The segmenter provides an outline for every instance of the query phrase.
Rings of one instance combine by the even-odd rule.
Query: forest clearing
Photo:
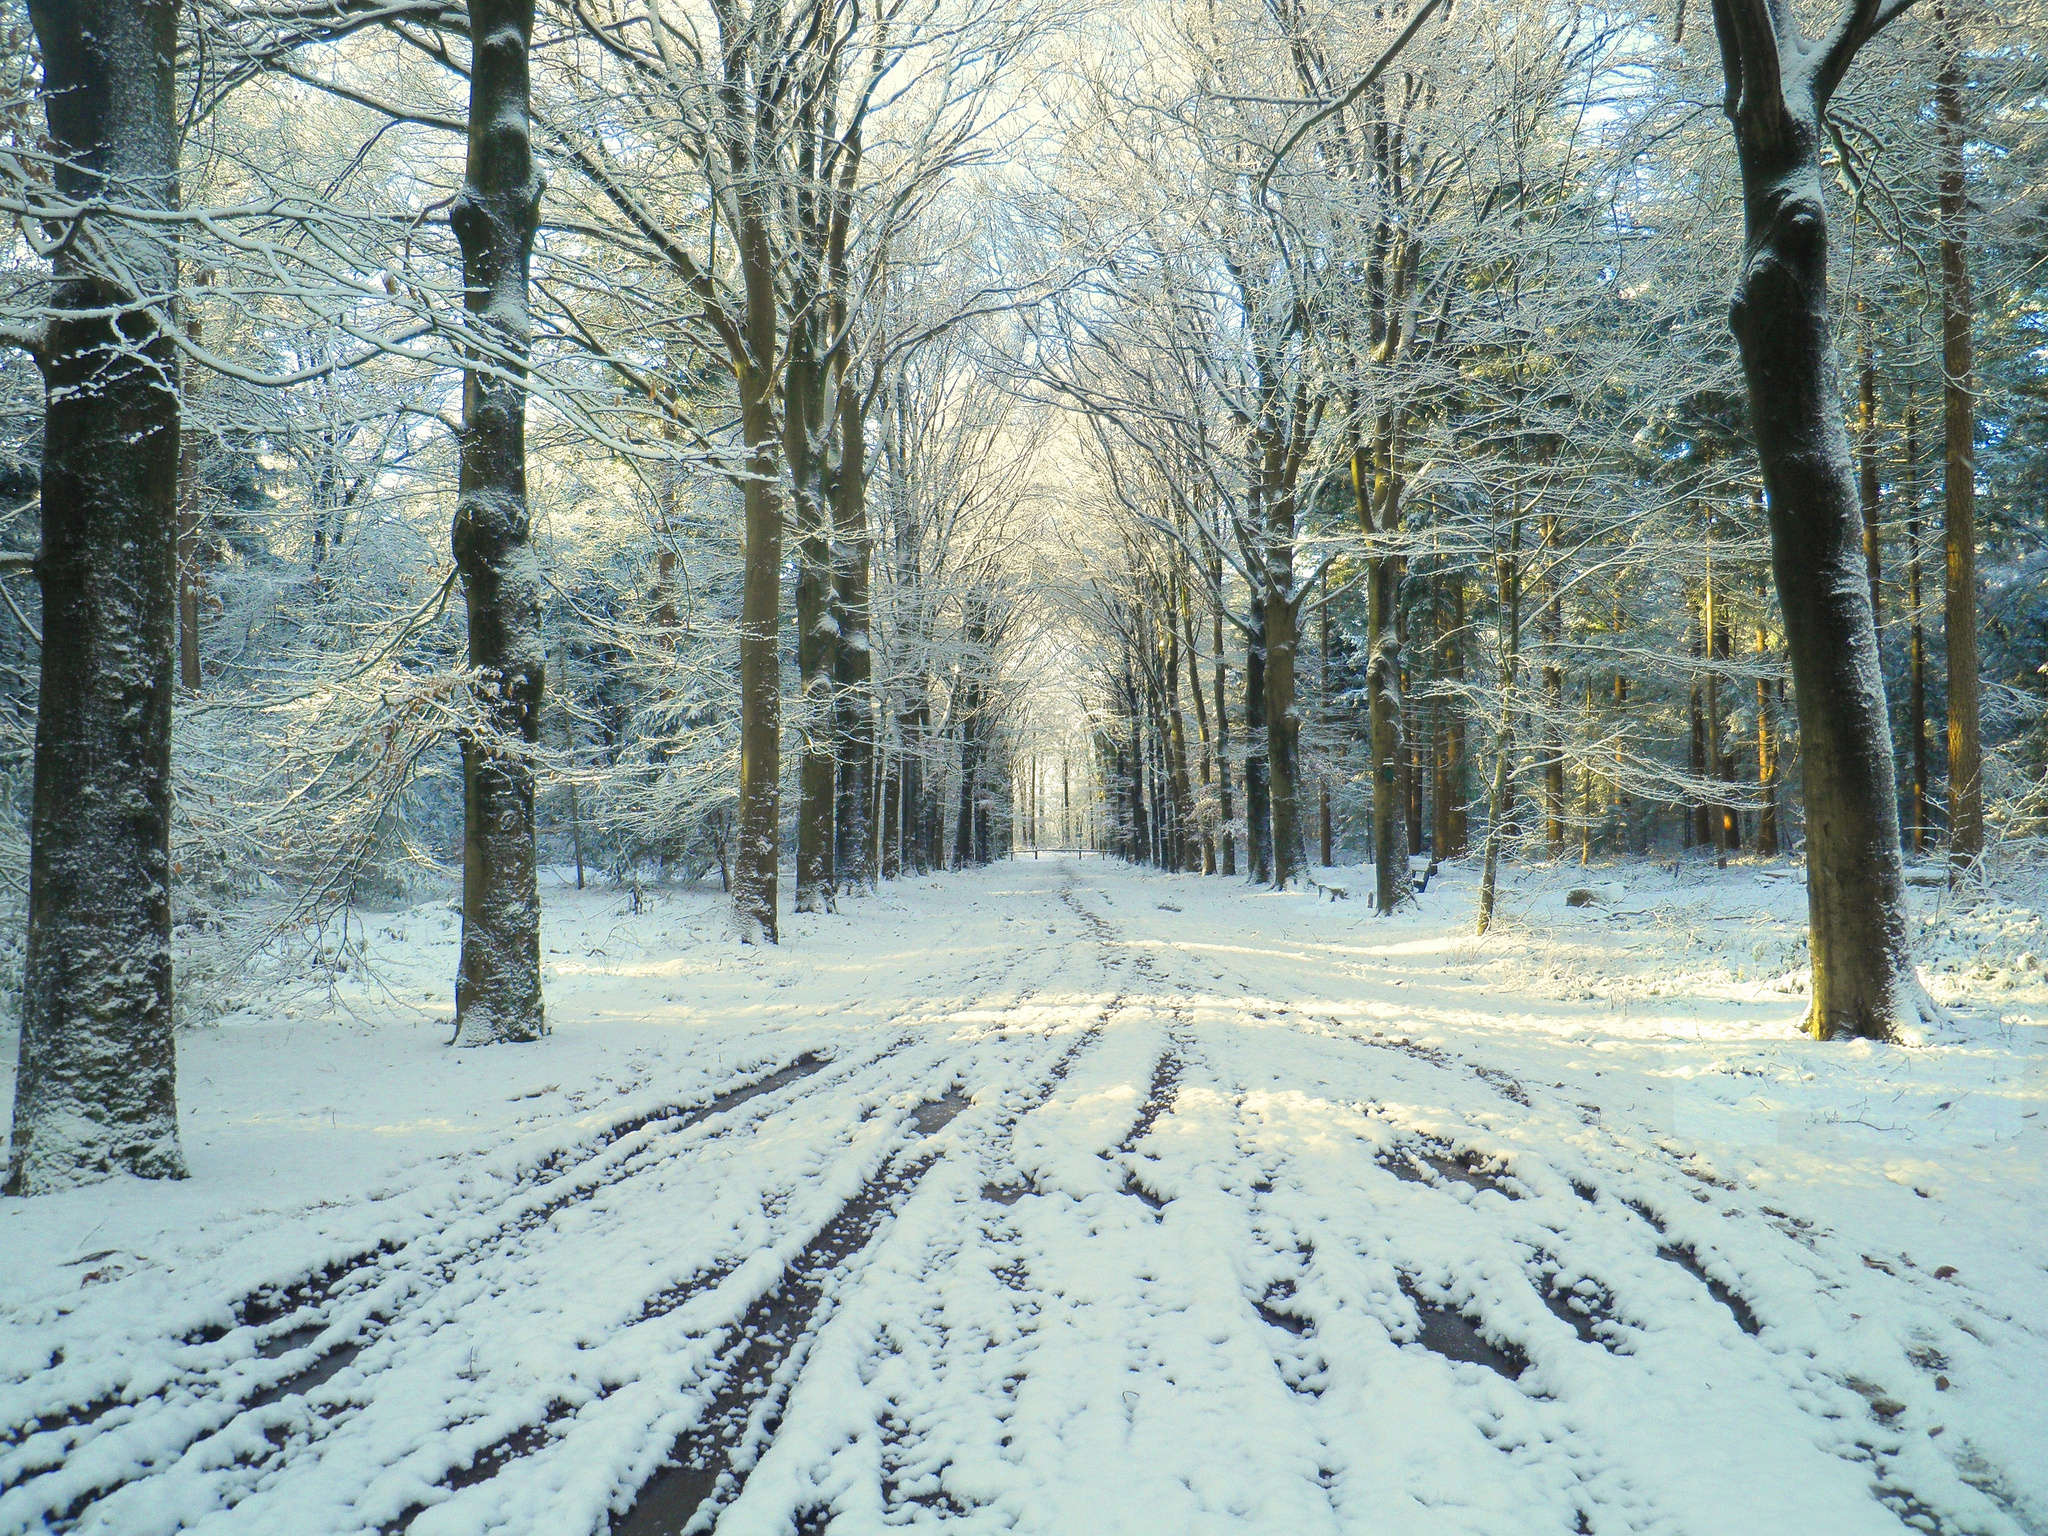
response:
[[[1930,971],[1948,1001],[2017,1010],[2021,1026],[1969,1025],[1918,1048],[1802,1040],[1788,970],[1802,900],[1784,865],[1676,874],[1636,862],[1599,870],[1600,904],[1573,909],[1550,870],[1514,884],[1489,942],[1469,935],[1470,871],[1452,871],[1400,916],[1088,859],[1020,859],[974,874],[903,883],[768,950],[725,933],[716,892],[550,895],[548,984],[565,1020],[540,1047],[448,1057],[443,975],[459,939],[445,903],[379,916],[367,938],[392,986],[436,993],[408,1021],[359,991],[228,1021],[186,1047],[188,1183],[104,1185],[4,1207],[4,1421],[45,1426],[0,1448],[0,1528],[20,1532],[67,1511],[80,1531],[613,1532],[745,1531],[1296,1532],[2022,1532],[2042,1528],[2048,1343],[2039,1310],[2047,1069],[2040,901],[1925,905]]]

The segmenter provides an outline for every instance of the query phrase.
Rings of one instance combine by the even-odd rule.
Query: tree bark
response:
[[[1521,620],[1521,576],[1520,565],[1521,521],[1518,514],[1511,524],[1508,549],[1498,561],[1498,597],[1503,616],[1499,663],[1500,705],[1494,768],[1487,797],[1489,813],[1475,919],[1475,933],[1483,937],[1490,928],[1496,904],[1499,863],[1511,802],[1515,696],[1519,672],[1519,640]]]
[[[777,347],[774,257],[757,192],[747,192],[736,237],[746,294],[744,354],[737,361],[742,436],[746,446],[742,607],[738,649],[741,716],[741,756],[738,842],[734,863],[733,896],[736,919],[743,942],[777,943],[780,818],[781,666],[779,640],[783,519],[779,492],[774,393],[774,361]]]
[[[37,559],[44,629],[30,829],[29,914],[7,1193],[42,1194],[125,1171],[143,1177],[184,1177],[176,1119],[169,860],[171,722],[176,640],[178,405],[175,343],[142,313],[106,314],[133,297],[114,276],[96,271],[79,240],[58,255],[41,365],[46,393],[41,474],[42,546]],[[42,52],[47,118],[58,193],[79,202],[101,197],[171,209],[178,205],[174,71],[177,7],[166,0],[35,0],[29,11]],[[129,275],[161,302],[177,287],[175,250],[113,225]]]
[[[1267,884],[1271,879],[1272,851],[1267,757],[1264,602],[1255,595],[1249,605],[1245,682],[1247,750],[1244,774],[1247,833],[1246,859],[1248,876],[1253,884]]]
[[[814,327],[802,320],[791,326],[786,356],[783,403],[784,451],[793,482],[797,527],[795,614],[800,701],[797,716],[798,786],[795,911],[802,913],[834,910],[835,823],[838,785],[834,696],[837,638],[833,604],[832,514],[823,481],[824,367],[814,355]]]
[[[1544,704],[1542,748],[1546,854],[1552,861],[1563,856],[1565,845],[1564,816],[1567,796],[1562,728],[1564,671],[1557,663],[1562,643],[1562,611],[1555,570],[1556,519],[1551,515],[1543,516],[1542,541],[1546,565],[1543,581],[1548,594],[1543,607],[1542,632],[1544,644],[1543,686]]]
[[[189,692],[197,692],[202,684],[200,657],[201,623],[200,533],[201,503],[199,476],[199,432],[183,415],[183,404],[197,392],[201,376],[197,366],[189,357],[182,362],[183,393],[178,467],[177,548],[178,578],[178,640],[180,685]],[[186,333],[196,345],[201,339],[201,321],[194,315],[185,321]]]
[[[1269,583],[1265,606],[1265,687],[1270,780],[1272,885],[1285,889],[1302,871],[1304,847],[1300,814],[1296,670],[1298,647],[1298,605],[1291,595],[1291,558],[1284,569],[1276,569],[1269,555]]]
[[[1200,780],[1205,803],[1211,780],[1216,746],[1209,727],[1208,712],[1201,681],[1197,635],[1190,583],[1180,584],[1180,622],[1185,641],[1188,692],[1195,709],[1200,751]],[[1207,807],[1200,816],[1199,841],[1201,873],[1214,876],[1218,871],[1215,829],[1210,819],[1214,814],[1214,807]]]
[[[1449,837],[1448,856],[1463,856],[1469,848],[1469,813],[1466,806],[1468,786],[1466,710],[1462,698],[1452,705],[1449,737],[1451,807],[1448,814]],[[1453,616],[1457,639],[1451,651],[1450,660],[1453,679],[1461,685],[1465,678],[1465,643],[1467,618],[1465,580],[1461,573],[1453,577]]]
[[[469,321],[505,354],[492,371],[471,368],[464,381],[464,424],[452,548],[465,589],[476,720],[462,740],[465,795],[463,932],[456,1019],[458,1045],[532,1040],[544,1033],[535,848],[533,748],[538,744],[544,671],[538,566],[532,547],[525,464],[523,363],[530,343],[529,270],[543,184],[532,161],[529,114],[532,0],[475,0],[469,11],[473,49],[466,182],[449,215],[463,253]]]
[[[1935,91],[1942,149],[1939,183],[1945,435],[1944,486],[1946,565],[1945,643],[1947,664],[1950,857],[1959,869],[1975,865],[1984,851],[1984,819],[1980,728],[1975,558],[1973,297],[1966,250],[1967,192],[1964,159],[1967,131],[1960,31],[1951,13],[1937,6],[1944,56]]]
[[[1768,499],[1773,566],[1784,618],[1800,728],[1805,810],[1813,998],[1807,1026],[1816,1037],[1891,1035],[1923,1010],[1910,958],[1893,755],[1861,540],[1861,519],[1841,407],[1827,291],[1828,228],[1817,154],[1820,109],[1862,38],[1874,25],[1875,9],[1858,0],[1832,41],[1819,45],[1780,41],[1776,29],[1792,23],[1761,0],[1718,0],[1716,9],[1743,190],[1746,242],[1730,313],[1747,383],[1749,413]]]
[[[1394,488],[1391,472],[1383,466],[1375,468],[1372,493],[1367,493],[1364,449],[1354,447],[1351,465],[1355,509],[1368,546],[1365,581],[1367,596],[1367,710],[1372,852],[1375,877],[1375,910],[1385,915],[1404,897],[1406,859],[1400,857],[1399,802],[1394,763],[1399,744],[1398,640],[1391,616],[1395,606],[1393,587],[1395,563],[1379,546],[1376,503],[1393,500]]]
[[[1863,543],[1874,624],[1881,622],[1880,484],[1876,454],[1877,418],[1876,372],[1870,339],[1866,330],[1859,373],[1859,402],[1857,444],[1859,500],[1863,519]]]
[[[1916,858],[1925,855],[1928,826],[1928,752],[1923,574],[1923,539],[1918,472],[1918,405],[1909,405],[1906,414],[1904,461],[1905,496],[1908,510],[1908,599],[1910,607],[1908,728],[1913,757],[1910,797],[1911,850]]]
[[[1229,829],[1235,815],[1230,764],[1230,726],[1227,702],[1227,667],[1220,555],[1212,559],[1210,585],[1214,594],[1212,616],[1214,653],[1214,701],[1217,737],[1217,759],[1220,819],[1225,829],[1221,835],[1219,873],[1226,878],[1237,875],[1236,839]]]
[[[836,876],[840,888],[872,884],[875,878],[869,821],[875,794],[875,710],[872,680],[870,581],[872,554],[866,503],[866,426],[858,389],[850,379],[842,379],[839,406],[840,457],[833,498],[834,527],[835,608],[838,619],[835,732],[840,783]]]

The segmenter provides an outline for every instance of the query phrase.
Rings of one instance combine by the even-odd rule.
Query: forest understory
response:
[[[460,923],[445,901],[360,917],[361,952],[346,971],[267,978],[266,1004],[178,1037],[185,1182],[120,1179],[0,1206],[0,1531],[171,1532],[861,1533],[901,1527],[1055,1533],[2026,1533],[2048,1531],[2048,1327],[2039,1305],[2048,1250],[2047,872],[2011,869],[1990,887],[1913,889],[1922,970],[1955,1019],[1913,1047],[1801,1037],[1804,889],[1788,861],[1514,865],[1491,934],[1470,936],[1472,867],[1448,862],[1420,900],[1381,920],[1363,900],[1369,870],[1314,870],[1346,900],[1138,870],[1108,859],[1025,858],[848,900],[840,917],[795,917],[780,947],[740,945],[717,889],[547,891],[544,954],[552,1033],[528,1046],[450,1053],[447,989]]]

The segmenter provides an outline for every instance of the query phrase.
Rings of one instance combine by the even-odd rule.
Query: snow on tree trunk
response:
[[[175,248],[108,218],[72,230],[55,264],[51,319],[39,359],[45,383],[40,576],[44,633],[31,819],[30,902],[8,1193],[39,1194],[123,1172],[154,1178],[185,1175],[177,1131],[169,886],[170,744],[176,637],[178,363],[173,341],[148,314],[107,312],[141,298],[167,309],[178,279]],[[163,0],[37,0],[30,12],[43,55],[46,106],[58,196],[174,208],[178,200],[173,59],[177,8]]]
[[[1828,301],[1828,230],[1817,152],[1820,110],[1861,43],[1882,23],[1876,5],[1857,0],[1828,38],[1815,45],[1793,34],[1790,17],[1758,0],[1723,0],[1715,6],[1744,195],[1745,249],[1730,312],[1747,383],[1751,420],[1767,495],[1774,573],[1783,612],[1801,736],[1813,992],[1808,1028],[1818,1038],[1854,1035],[1884,1038],[1918,1018],[1925,1002],[1910,961],[1893,754],[1862,537],[1862,516],[1842,410]]]
[[[538,744],[544,672],[538,566],[532,546],[524,451],[525,361],[530,343],[529,270],[542,189],[530,149],[528,56],[533,22],[532,0],[477,0],[469,7],[473,50],[466,182],[449,215],[463,254],[465,288],[480,364],[466,373],[458,498],[451,543],[466,595],[475,718],[462,738],[465,811],[462,944],[457,990],[457,1045],[534,1040],[545,1031],[540,964],[532,749]]]
[[[743,346],[735,361],[746,460],[742,608],[738,650],[741,713],[740,826],[733,880],[735,919],[745,942],[777,943],[780,816],[781,668],[779,638],[783,515],[781,506],[775,406],[776,323],[775,258],[759,191],[749,189],[741,199],[736,241],[745,299]]]
[[[800,699],[798,727],[798,794],[795,911],[805,913],[834,910],[837,783],[834,694],[838,660],[836,617],[833,611],[832,526],[823,455],[829,367],[818,355],[815,317],[791,326],[785,365],[783,420],[785,452],[794,489],[798,545],[795,598]]]
[[[872,885],[877,875],[872,819],[875,796],[875,714],[872,675],[870,596],[870,539],[866,503],[865,417],[861,391],[848,379],[841,379],[839,405],[840,460],[833,490],[834,534],[834,607],[839,627],[834,731],[839,771],[839,806],[835,821],[838,843],[835,864],[840,886]]]

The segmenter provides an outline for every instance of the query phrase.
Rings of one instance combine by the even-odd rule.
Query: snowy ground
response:
[[[793,920],[779,951],[735,945],[712,893],[663,895],[636,916],[616,892],[552,893],[547,940],[552,1037],[532,1047],[445,1050],[455,921],[441,904],[367,921],[377,985],[352,968],[336,1001],[188,1033],[179,1056],[191,1181],[114,1183],[0,1209],[0,1532],[684,1532],[750,1536],[942,1526],[965,1533],[1717,1533],[2048,1532],[2048,991],[2039,900],[1923,894],[1931,984],[1964,1012],[1960,1027],[1914,1050],[1797,1038],[1800,888],[1786,868],[1524,870],[1494,936],[1469,937],[1470,877],[1448,870],[1408,915],[1087,861],[1025,859],[975,875],[901,884],[835,918]]]

